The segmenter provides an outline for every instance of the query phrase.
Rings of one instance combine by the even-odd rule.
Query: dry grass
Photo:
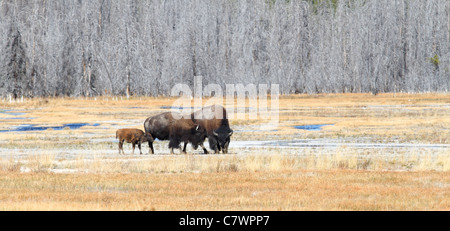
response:
[[[363,137],[375,142],[387,142],[392,141],[437,143],[446,144],[450,143],[450,94],[382,94],[375,96],[368,94],[327,94],[325,95],[305,95],[281,96],[279,103],[279,113],[280,125],[275,134],[291,138],[293,134],[300,134],[307,138],[352,138]],[[101,121],[108,121],[119,126],[143,127],[143,122],[147,117],[167,110],[160,107],[173,105],[177,98],[163,98],[141,97],[126,99],[118,97],[100,97],[96,98],[63,98],[31,99],[15,103],[0,102],[0,109],[28,110],[26,117],[36,117],[32,120],[16,121],[0,124],[0,129],[4,129],[13,125],[29,122],[45,125],[58,125],[77,122],[94,123]],[[248,115],[235,114],[237,119],[230,120],[233,127],[251,128],[265,122],[258,119],[248,119]],[[293,125],[304,125],[306,124],[335,124],[325,128],[323,133],[314,133],[294,129]],[[77,134],[88,132],[91,128],[87,127],[76,131],[47,131],[51,134],[66,134],[70,132]],[[256,138],[265,139],[260,132],[249,136],[245,134],[238,139]],[[104,135],[113,134],[113,129],[106,129],[100,132]],[[9,135],[0,133],[0,140],[4,139],[13,140]],[[25,135],[17,135],[16,136],[21,141]],[[207,104],[209,99],[204,99],[202,103]],[[267,100],[269,106],[271,101]]]
[[[50,155],[37,155],[22,161],[5,160],[1,162],[0,181],[2,188],[0,192],[0,210],[446,210],[450,210],[450,199],[449,195],[450,179],[449,171],[430,171],[431,161],[412,157],[404,161],[388,159],[367,160],[354,158],[344,158],[340,153],[333,156],[312,154],[305,157],[281,155],[218,155],[212,156],[190,155],[164,156],[145,158],[132,157],[120,158],[99,157],[92,159],[87,159],[81,156],[74,160],[61,161]],[[410,171],[397,171],[399,163],[409,167]],[[448,154],[445,160],[447,169],[449,162]]]
[[[0,197],[2,210],[450,210],[450,201],[448,195],[449,175],[441,172],[375,172],[340,170],[335,171],[323,170],[297,170],[299,171],[239,172],[216,173],[148,174],[137,173],[125,174],[118,173],[110,174],[94,174],[2,173],[0,177],[1,190]]]
[[[289,121],[281,125],[310,124],[335,124],[326,128],[327,133],[322,136],[334,138],[336,137],[343,138],[367,137],[376,142],[396,141],[405,142],[450,143],[450,106],[450,96],[446,94],[382,94],[375,96],[364,94],[341,94],[335,95],[330,94],[326,95],[312,96],[302,95],[280,98],[280,121]],[[293,130],[291,126],[281,126],[288,135],[298,131]],[[317,134],[312,136],[317,139]]]
[[[294,148],[260,147],[231,148],[232,155],[199,155],[195,152],[189,155],[117,155],[117,143],[113,143],[115,129],[125,127],[143,128],[143,121],[150,116],[166,110],[160,106],[171,106],[177,98],[152,98],[146,97],[125,99],[105,97],[83,99],[61,98],[33,99],[14,103],[0,102],[0,109],[25,110],[26,116],[36,118],[25,120],[3,120],[0,124],[0,131],[21,124],[32,123],[44,126],[56,126],[66,123],[101,123],[100,127],[86,126],[76,130],[49,130],[37,132],[11,133],[0,133],[0,210],[450,210],[449,186],[450,154],[447,148],[359,148],[345,143],[365,143],[450,144],[450,94],[382,94],[375,96],[364,94],[308,95],[281,96],[279,112],[280,123],[277,130],[260,132],[256,128],[263,122],[258,119],[241,118],[231,120],[231,125],[235,132],[231,141],[256,140],[295,140],[302,139],[339,141],[343,144],[335,148],[317,147]],[[294,130],[293,125],[334,124],[319,131]],[[159,142],[155,144],[157,152],[167,151],[166,143]],[[125,152],[129,154],[131,148],[125,145]],[[0,117],[15,117],[3,113]],[[143,146],[145,154],[148,149],[147,144]]]
[[[446,149],[424,154],[419,150],[408,149],[408,153],[396,156],[383,156],[384,150],[375,150],[370,153],[363,152],[359,153],[355,148],[340,148],[334,153],[322,152],[316,149],[307,151],[301,155],[282,154],[279,150],[268,151],[264,153],[220,155],[199,155],[195,154],[181,155],[138,155],[112,156],[108,154],[92,154],[88,157],[83,154],[71,159],[59,158],[55,155],[43,152],[30,155],[22,159],[16,159],[12,157],[0,158],[0,171],[11,172],[31,172],[64,173],[68,172],[89,173],[168,173],[209,173],[232,172],[286,171],[309,170],[356,170],[379,171],[433,171],[448,172],[450,168],[450,154]]]

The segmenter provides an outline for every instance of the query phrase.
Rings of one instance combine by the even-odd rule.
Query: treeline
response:
[[[450,0],[311,0],[307,1],[293,0],[196,0],[144,1],[122,0],[2,0],[0,4],[0,97],[128,95],[168,95],[175,84],[182,83],[193,85],[194,76],[203,76],[203,84],[216,83],[225,88],[225,84],[280,84],[280,92],[284,94],[295,93],[386,92],[449,92],[450,85]]]

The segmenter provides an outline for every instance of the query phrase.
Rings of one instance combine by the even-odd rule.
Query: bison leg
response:
[[[188,142],[184,142],[184,147],[182,151],[185,155],[186,153],[186,149]]]
[[[153,145],[152,143],[154,143],[149,141],[148,143],[149,145],[149,154],[154,154],[154,150]]]
[[[123,154],[123,141],[120,141],[119,139],[119,155],[120,155],[122,151]]]
[[[138,147],[140,151],[140,155],[142,155],[141,146],[141,142],[138,142]]]
[[[228,139],[224,146],[222,151],[223,151],[224,154],[227,154],[228,152],[228,147],[230,142]]]
[[[170,154],[174,154],[174,150],[173,152],[174,149],[179,149],[180,147],[180,140],[175,137],[171,136],[170,138],[169,145],[169,149],[171,150]]]
[[[214,150],[215,153],[218,154],[220,150],[218,148],[219,145],[215,136],[209,135],[211,136],[208,136],[209,145],[210,149]]]
[[[221,148],[219,144],[217,143],[214,150],[215,150],[215,154],[219,154],[221,150]]]
[[[209,153],[205,147],[203,143],[198,144],[201,146],[204,152],[204,154],[209,154]]]
[[[135,147],[136,143],[133,142],[132,145],[133,150],[132,153],[134,156]]]

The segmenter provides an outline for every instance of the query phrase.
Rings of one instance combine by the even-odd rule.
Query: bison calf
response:
[[[123,145],[124,141],[125,141],[132,144],[133,149],[133,153],[134,155],[135,146],[137,143],[140,151],[140,154],[142,154],[141,148],[141,144],[144,142],[153,142],[153,139],[151,135],[147,133],[145,133],[141,130],[139,129],[129,128],[126,128],[122,129],[118,129],[116,132],[116,137],[119,141],[119,154],[124,154],[123,147]]]
[[[206,147],[204,149],[203,143],[207,135],[206,130],[203,126],[196,124],[189,119],[180,119],[173,122],[170,127],[169,132],[169,145],[170,153],[173,154],[173,148],[180,148],[180,143],[184,141],[184,147],[182,151],[184,153],[186,153],[186,145],[190,142],[193,146],[195,150],[199,145],[203,148],[205,153],[207,153]]]

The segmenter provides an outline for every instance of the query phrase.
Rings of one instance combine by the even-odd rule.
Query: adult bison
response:
[[[182,153],[186,153],[186,149],[187,143],[191,142],[195,150],[198,146],[198,145],[203,143],[206,137],[206,131],[204,127],[198,124],[196,124],[190,119],[180,119],[174,121],[169,127],[169,141],[170,139],[169,145],[170,153],[173,154],[173,150],[180,148],[180,144],[183,140],[184,146]]]
[[[225,108],[219,105],[213,105],[211,106],[205,107],[191,114],[191,118],[193,122],[202,126],[206,129],[209,143],[209,147],[217,153],[218,153],[222,150],[224,154],[228,153],[228,147],[230,142],[230,138],[234,131],[230,128],[226,110]]]
[[[165,140],[170,140],[170,134],[171,126],[178,120],[182,118],[182,114],[177,112],[165,112],[146,119],[144,123],[145,132],[151,134],[154,139]],[[203,149],[205,154],[209,152],[206,149],[203,144],[205,137],[203,137],[203,140],[195,139],[191,139],[195,142],[191,142],[195,150],[200,145]],[[153,142],[148,142],[149,144],[151,154],[154,154]],[[184,142],[184,152],[188,142]]]

